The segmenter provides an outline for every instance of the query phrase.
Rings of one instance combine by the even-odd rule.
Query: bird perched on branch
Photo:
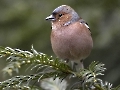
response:
[[[90,53],[93,46],[93,41],[91,35],[90,29],[88,25],[70,6],[66,5],[61,5],[54,10],[51,15],[46,18],[46,20],[50,20],[52,25],[51,40],[52,48],[55,54],[60,58],[64,60],[71,61],[73,63],[72,68],[75,68],[76,71],[79,71],[80,68],[83,68],[83,60],[87,57],[88,57]]]

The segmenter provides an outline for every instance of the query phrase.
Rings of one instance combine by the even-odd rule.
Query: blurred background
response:
[[[83,19],[87,21],[91,30],[94,43],[94,46],[92,51],[89,57],[84,61],[85,67],[89,67],[87,66],[93,61],[99,61],[105,64],[105,66],[107,69],[104,76],[100,77],[102,79],[111,83],[115,86],[117,86],[120,82],[120,0],[68,0],[38,0],[0,0],[0,46],[4,46],[4,47],[8,46],[12,48],[18,48],[24,50],[29,50],[30,52],[31,46],[32,44],[37,51],[45,53],[49,55],[51,55],[55,56],[51,48],[50,38],[51,26],[50,22],[46,21],[45,20],[46,17],[51,14],[52,11],[57,7],[63,4],[66,4],[71,6]],[[3,58],[1,59],[0,60],[0,81],[6,80],[6,79],[11,77],[9,76],[3,76],[2,71],[3,68],[7,65],[5,59]],[[25,70],[20,70],[21,74],[29,74],[24,71]],[[14,75],[20,75],[15,73]]]

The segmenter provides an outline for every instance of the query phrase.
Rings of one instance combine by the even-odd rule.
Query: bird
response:
[[[77,73],[80,69],[84,69],[83,60],[87,58],[91,52],[91,51],[93,47],[93,42],[90,29],[88,25],[85,20],[82,19],[77,13],[74,9],[67,5],[62,5],[60,6],[59,6],[53,10],[52,14],[47,17],[46,16],[46,20],[50,21],[51,23],[52,28],[51,33],[51,44],[53,51],[57,57],[68,62],[69,62],[73,63],[71,65],[72,69],[74,69]]]

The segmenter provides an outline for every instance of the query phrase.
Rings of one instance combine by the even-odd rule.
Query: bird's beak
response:
[[[56,18],[52,15],[49,16],[45,19],[47,20],[54,21],[55,19]]]

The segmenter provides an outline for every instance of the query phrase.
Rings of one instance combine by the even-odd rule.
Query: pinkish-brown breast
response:
[[[71,24],[67,26],[61,27],[62,26],[54,28],[51,33],[51,40],[52,48],[54,52],[59,58],[73,60],[78,60],[85,59],[90,53],[93,46],[93,43],[90,31],[87,29],[85,25],[79,22],[78,22]]]

